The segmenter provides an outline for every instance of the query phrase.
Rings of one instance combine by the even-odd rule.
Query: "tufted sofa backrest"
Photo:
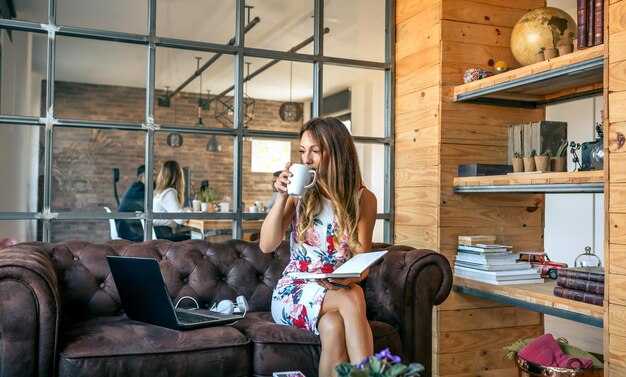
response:
[[[190,240],[182,242],[172,242],[164,240],[156,240],[144,243],[134,243],[123,240],[114,240],[99,244],[74,240],[59,243],[34,242],[16,245],[51,257],[57,272],[64,317],[119,315],[122,311],[120,300],[106,259],[106,255],[152,258],[157,259],[173,302],[185,296],[190,296],[197,300],[202,308],[209,308],[213,303],[223,299],[235,299],[239,294],[246,297],[252,311],[270,311],[272,291],[289,260],[289,242],[283,242],[275,252],[263,254],[257,244],[239,240],[232,240],[216,243],[200,240]],[[181,307],[196,306],[191,300],[182,300]]]

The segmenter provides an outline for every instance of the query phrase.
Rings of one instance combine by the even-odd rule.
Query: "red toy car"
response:
[[[531,263],[531,266],[539,271],[542,277],[548,277],[552,279],[556,279],[558,275],[557,269],[562,268],[567,268],[568,266],[566,263],[554,262],[549,259],[546,252],[522,251],[518,260],[519,261],[527,261]]]

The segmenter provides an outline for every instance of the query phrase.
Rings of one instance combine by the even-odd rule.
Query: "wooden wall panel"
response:
[[[605,147],[613,154],[620,152],[626,152],[626,122],[618,122],[616,123],[611,123],[608,130],[605,133],[608,143],[605,140]],[[624,76],[626,79],[626,71],[624,71]]]
[[[396,223],[394,229],[395,231],[394,244],[409,245],[416,245],[416,247],[429,249],[433,250],[437,250],[438,246],[437,237],[437,226],[423,227],[412,225],[405,225]]]
[[[435,86],[431,86],[421,90],[407,93],[396,97],[396,115],[399,116],[406,113],[419,112],[427,109],[431,111],[437,108],[439,103],[439,89]],[[398,132],[402,132],[413,129],[414,129],[417,123],[406,123],[402,122],[396,127]]]
[[[616,274],[626,275],[626,245],[622,244],[610,244],[610,253],[609,258],[607,263],[605,259],[605,265],[610,266],[611,275]]]
[[[626,91],[617,92],[609,93],[608,98],[608,105],[610,109],[610,123],[618,122],[622,122],[626,121]],[[626,40],[625,43],[626,46]]]
[[[626,30],[626,2],[620,2],[610,7],[610,11],[608,15],[608,30],[610,34],[618,33]]]
[[[398,77],[398,83],[396,90],[397,95],[401,95],[412,92],[418,91],[426,88],[432,85],[431,81],[433,77],[441,77],[440,70],[441,67],[438,63],[420,70],[405,74],[403,77]]]
[[[461,21],[473,24],[486,25],[496,25],[512,27],[522,15],[533,9],[544,6],[545,2],[542,0],[524,0],[511,2],[501,1],[451,0],[442,1],[442,18],[446,20]]]
[[[396,0],[396,25],[401,23],[406,20],[420,13],[433,6],[439,7],[440,0],[421,0],[417,1],[413,0]]]
[[[472,24],[464,22],[442,20],[442,38],[447,41],[470,44],[477,44],[491,46],[508,47],[510,43],[512,28],[499,26]]]
[[[614,63],[609,64],[608,69],[608,76],[611,83],[611,87],[613,91],[626,91],[626,61],[622,60]]]
[[[405,20],[396,26],[396,59],[400,60],[410,55],[423,50],[428,47],[438,46],[440,39],[440,34],[441,30],[439,16],[439,7],[437,3],[426,8],[421,12]]]
[[[501,126],[504,132],[508,132],[507,125],[540,120],[544,119],[545,109],[539,109],[532,110],[524,109],[511,109],[504,107],[459,103],[450,103],[451,97],[444,97],[442,104],[442,122],[458,124],[468,124],[468,126],[475,124],[497,126]],[[441,133],[448,132],[444,126]]]
[[[395,173],[395,188],[403,188],[421,186],[430,186],[437,187],[439,180],[439,168],[435,165],[429,165],[431,166],[417,167],[412,167],[396,168]]]

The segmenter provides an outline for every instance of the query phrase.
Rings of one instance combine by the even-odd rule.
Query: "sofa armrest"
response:
[[[36,249],[23,244],[0,250],[0,324],[1,332],[0,353],[1,357],[0,364],[6,376],[53,376],[56,369],[56,352],[59,323],[60,297],[55,269],[50,257]]]
[[[418,362],[424,365],[426,369],[423,376],[429,376],[432,372],[432,306],[441,304],[449,295],[452,285],[452,272],[448,260],[442,255],[431,250],[423,249],[419,250],[408,246],[397,245],[386,247],[389,251],[381,263],[372,267],[369,275],[365,282],[366,299],[368,308],[368,318],[385,322],[393,325],[399,329],[404,353],[402,357],[404,362]]]

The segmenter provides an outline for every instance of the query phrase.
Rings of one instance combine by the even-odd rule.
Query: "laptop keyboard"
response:
[[[186,312],[182,312],[178,311],[176,313],[177,318],[180,323],[188,324],[199,323],[216,320],[220,319],[216,317],[214,317],[194,314]]]

